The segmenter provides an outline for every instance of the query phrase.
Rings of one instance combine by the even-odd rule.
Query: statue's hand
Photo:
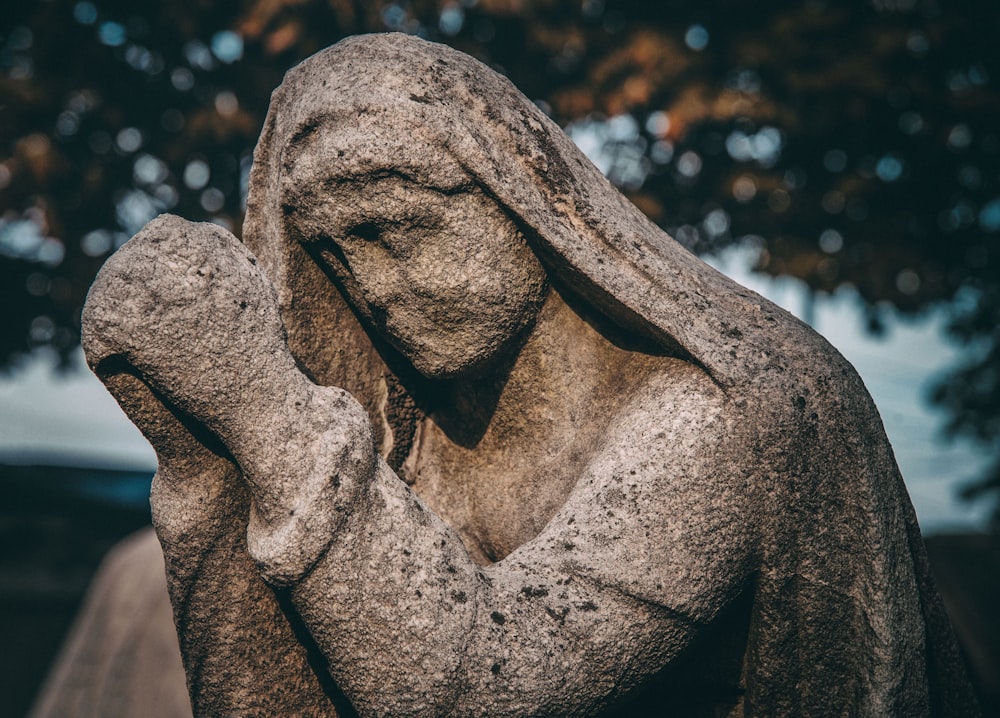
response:
[[[84,347],[91,365],[99,375],[133,371],[168,404],[218,437],[239,466],[250,488],[252,500],[247,547],[269,581],[282,584],[293,582],[321,556],[344,516],[375,472],[375,454],[369,419],[354,397],[339,388],[315,386],[298,368],[287,347],[274,288],[258,268],[254,256],[228,232],[210,223],[197,224],[172,216],[160,216],[108,260],[91,289],[84,312]]]
[[[275,290],[256,266],[256,259],[230,233],[212,224],[191,222],[165,214],[151,222],[107,261],[90,289],[83,317],[83,346],[93,367],[114,357],[123,360],[176,407],[218,431],[233,433],[256,422],[255,413],[268,413],[271,404],[294,383],[294,393],[301,393],[306,380],[297,370],[285,344]],[[282,386],[270,386],[280,376]]]

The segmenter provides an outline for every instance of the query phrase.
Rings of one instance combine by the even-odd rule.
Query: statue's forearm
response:
[[[135,423],[152,440],[159,463],[152,494],[153,519],[164,554],[170,595],[195,715],[273,716],[291,714],[318,718],[338,715],[332,700],[310,661],[309,650],[297,634],[296,619],[263,581],[246,550],[246,525],[250,500],[238,467],[225,457],[196,424],[188,424],[152,393],[147,385],[124,365],[104,364],[99,376]],[[271,687],[267,692],[259,689],[264,683]]]
[[[680,616],[588,578],[586,567],[552,560],[546,544],[531,544],[500,563],[483,570],[472,561],[457,535],[379,461],[379,471],[320,561],[292,587],[293,603],[329,662],[331,674],[362,715],[539,715],[555,710],[562,715],[591,715],[663,665],[684,643],[693,625]]]

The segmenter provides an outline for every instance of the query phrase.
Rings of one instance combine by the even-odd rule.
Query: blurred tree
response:
[[[448,43],[498,68],[557,120],[639,207],[694,251],[707,252],[739,240],[759,247],[759,269],[801,278],[817,292],[856,286],[876,332],[885,306],[912,313],[946,301],[953,312],[956,337],[978,348],[970,365],[943,383],[935,398],[951,411],[953,430],[975,436],[997,452],[996,470],[977,491],[1000,488],[1000,249],[1000,96],[994,87],[1000,71],[994,36],[1000,27],[1000,4],[955,0],[945,7],[936,0],[777,0],[764,6],[730,0],[644,2],[640,0],[401,0],[364,3],[357,0],[244,0],[232,4],[90,0],[36,0],[6,9],[0,23],[0,300],[0,365],[38,346],[53,346],[65,357],[78,340],[79,307],[102,259],[160,211],[221,223],[239,235],[250,155],[272,90],[287,67],[350,33],[397,30]]]

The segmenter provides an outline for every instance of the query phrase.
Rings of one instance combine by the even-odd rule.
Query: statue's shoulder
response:
[[[643,379],[629,388],[629,398],[624,404],[621,414],[613,424],[612,435],[613,444],[644,445],[651,458],[658,454],[676,456],[684,452],[705,453],[704,446],[732,440],[738,428],[739,410],[725,390],[704,369],[689,361],[661,356]]]

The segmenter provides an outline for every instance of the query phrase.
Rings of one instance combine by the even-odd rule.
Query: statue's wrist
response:
[[[298,430],[301,437],[306,430],[313,439],[303,446],[289,447],[283,466],[244,466],[244,473],[251,489],[252,502],[248,533],[248,548],[264,578],[273,584],[284,586],[296,583],[327,551],[350,516],[359,510],[377,469],[377,461],[370,423],[364,409],[347,393],[339,389],[323,387],[309,404],[309,411],[303,412],[310,426]]]

